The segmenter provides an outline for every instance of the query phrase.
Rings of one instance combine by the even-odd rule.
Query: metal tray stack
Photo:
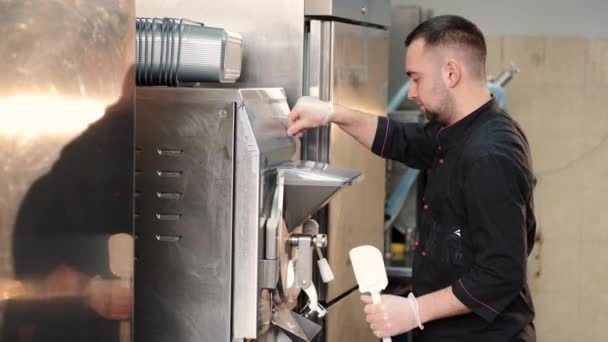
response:
[[[219,28],[207,27],[202,24],[184,19],[166,18],[136,18],[136,79],[138,85],[158,85],[177,86],[181,83],[214,82],[221,82],[226,83],[235,82],[239,77],[241,72],[242,52],[242,39],[240,35]]]

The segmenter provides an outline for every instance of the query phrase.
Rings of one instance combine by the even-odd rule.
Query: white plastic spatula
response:
[[[369,292],[375,305],[381,302],[380,292],[386,288],[388,284],[388,280],[382,254],[375,246],[365,245],[350,250],[349,254],[352,264],[355,276],[361,293]],[[383,337],[382,342],[391,342],[391,337]]]

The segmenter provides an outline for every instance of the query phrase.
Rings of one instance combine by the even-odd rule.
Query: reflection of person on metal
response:
[[[129,320],[132,314],[132,240],[113,245],[114,237],[132,234],[133,145],[134,71],[132,67],[125,76],[123,91],[119,100],[106,109],[104,116],[66,146],[49,172],[33,183],[26,195],[19,210],[13,236],[13,255],[15,275],[18,285],[12,284],[17,289],[7,307],[1,341],[97,341],[101,342],[118,341],[122,328],[119,321]]]
[[[103,279],[97,276],[91,277],[62,264],[56,267],[50,275],[43,280],[34,282],[11,280],[0,281],[0,288],[6,300],[12,299],[21,300],[52,300],[64,298],[82,298],[87,305],[101,316],[109,320],[126,320],[131,318],[132,289],[129,280],[113,279]]]
[[[411,80],[408,97],[417,102],[430,121],[425,125],[400,123],[308,97],[300,99],[290,114],[288,134],[301,136],[307,129],[333,122],[379,156],[401,161],[414,168],[425,170],[427,179],[423,198],[420,230],[413,264],[412,295],[408,298],[384,295],[381,304],[374,305],[369,297],[363,296],[367,320],[378,338],[414,330],[415,341],[536,341],[533,322],[534,310],[526,278],[526,261],[533,246],[536,227],[532,197],[535,180],[532,173],[528,142],[518,124],[499,107],[488,91],[485,70],[486,47],[483,35],[473,23],[456,16],[439,16],[420,24],[407,38],[406,71]]]

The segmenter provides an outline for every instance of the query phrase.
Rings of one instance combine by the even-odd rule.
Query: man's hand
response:
[[[291,112],[288,117],[288,128],[287,132],[289,136],[297,135],[300,138],[308,128],[314,128],[319,126],[326,125],[331,122],[334,111],[333,105],[331,103],[322,101],[314,97],[305,96],[300,98]]]
[[[416,314],[410,302],[413,299],[391,295],[381,295],[381,303],[377,304],[373,304],[371,296],[363,295],[360,300],[365,304],[364,311],[366,315],[366,320],[369,324],[375,336],[379,338],[392,336],[407,332],[419,326],[418,325]]]
[[[93,310],[101,316],[109,320],[126,320],[130,319],[132,311],[132,289],[130,280],[105,280],[96,277],[91,280],[85,292],[85,301]]]

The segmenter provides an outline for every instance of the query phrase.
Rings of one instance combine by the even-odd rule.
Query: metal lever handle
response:
[[[323,317],[327,314],[327,310],[318,302],[318,296],[316,288],[313,283],[310,286],[304,289],[304,293],[305,292],[309,298],[309,302],[305,308],[308,311],[304,313],[304,317],[310,317],[315,314],[319,319]]]
[[[291,246],[298,248],[299,254],[295,269],[296,286],[303,289],[308,288],[312,283],[312,250],[313,246],[318,249],[322,248],[327,246],[327,236],[324,234],[318,234],[318,224],[313,220],[308,220],[304,225],[303,234],[295,234],[290,237],[288,241]]]
[[[328,262],[325,258],[322,258],[317,261],[322,281],[325,283],[329,283],[335,279],[333,272]]]
[[[312,236],[302,234],[293,236],[288,240],[291,245],[298,248],[299,252],[295,267],[296,282],[296,286],[300,288],[305,289],[312,284],[312,267],[311,263],[312,259],[312,252],[311,248],[312,240]]]

